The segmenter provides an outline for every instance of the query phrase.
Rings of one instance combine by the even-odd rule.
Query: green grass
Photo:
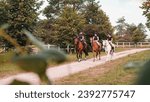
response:
[[[6,53],[0,54],[0,78],[6,77],[12,75],[13,75],[17,73],[24,72],[19,68],[15,65],[16,64],[11,63],[11,58],[13,57],[14,53],[12,52],[8,52]]]
[[[25,72],[23,71],[15,65],[16,64],[11,63],[11,59],[14,55],[15,54],[11,51],[6,53],[0,54],[0,78],[6,77],[12,75],[19,73]],[[76,61],[76,54],[71,54],[67,55],[67,61],[63,63],[60,64],[63,64],[70,63],[71,62]],[[122,49],[124,48],[118,48],[116,49],[117,53],[119,51],[128,50],[126,48]],[[50,63],[50,67],[55,66],[56,66],[59,64],[52,62]],[[89,54],[88,58],[92,58],[93,57],[92,53],[89,53]],[[106,53],[102,52],[101,55],[103,55]],[[83,53],[83,57],[84,59],[84,55]]]
[[[83,71],[73,75],[55,81],[54,84],[70,84],[89,85],[89,84],[92,85],[126,85],[135,84],[136,79],[138,74],[141,69],[139,68],[135,68],[125,69],[124,66],[126,63],[139,60],[149,60],[150,58],[150,51],[145,51],[136,54],[130,55],[126,57],[118,59],[114,61],[108,62],[106,64],[98,66],[94,68],[89,69],[85,71]]]
[[[76,58],[76,54],[71,54],[67,55],[67,61],[64,63],[72,62],[78,60]],[[115,52],[118,52],[128,50],[132,48],[116,48]],[[93,58],[93,56],[92,52],[90,52],[88,57],[86,58]],[[101,54],[101,56],[106,55],[106,53],[102,51]],[[84,58],[85,57],[84,53],[82,57]]]

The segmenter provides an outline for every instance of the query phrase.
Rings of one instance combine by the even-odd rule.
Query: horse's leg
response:
[[[84,58],[86,61],[87,57],[85,53],[85,58]]]
[[[109,60],[110,51],[107,51],[106,61],[110,61]]]
[[[80,51],[78,54],[78,61],[80,62],[81,61],[80,58]]]
[[[98,58],[98,51],[96,51],[96,61]]]
[[[112,60],[111,59],[111,50],[109,50],[108,53],[108,61]]]
[[[80,51],[78,51],[77,54],[77,59],[80,63],[81,59],[79,58],[81,58]]]
[[[110,59],[111,60],[112,60],[113,54],[113,50],[111,50]]]
[[[78,52],[76,50],[76,54],[77,60],[79,59]]]
[[[95,52],[93,50],[93,62],[95,62]]]
[[[78,61],[80,62],[82,58],[82,52],[80,50],[78,55],[79,57]]]
[[[99,61],[101,59],[100,54],[100,50],[98,51],[99,55],[98,53],[99,57]]]
[[[83,51],[85,55],[85,59],[84,57],[85,61],[87,58],[86,59],[87,55],[85,50]]]
[[[80,57],[82,61],[82,50],[81,52],[81,57]]]

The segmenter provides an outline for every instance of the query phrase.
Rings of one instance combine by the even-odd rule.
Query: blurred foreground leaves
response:
[[[48,68],[49,62],[54,61],[52,62],[60,63],[65,61],[66,59],[66,55],[62,52],[55,49],[53,49],[47,50],[44,46],[44,44],[36,39],[31,33],[26,30],[23,30],[24,33],[33,44],[37,46],[40,50],[41,51],[37,54],[32,55],[26,54],[25,55],[22,51],[21,53],[22,50],[19,50],[22,48],[17,44],[15,43],[17,42],[5,33],[4,29],[7,29],[8,26],[5,25],[0,28],[0,35],[6,39],[6,40],[10,41],[13,45],[19,49],[17,52],[18,54],[12,58],[12,62],[16,64],[22,69],[27,72],[33,72],[37,74],[41,80],[41,83],[45,82],[49,84],[52,84],[48,78],[46,74],[46,69]],[[28,85],[27,84],[26,82],[22,82],[15,79],[11,84],[10,82],[10,85],[15,84],[15,85],[18,84],[24,84]]]
[[[141,68],[140,72],[139,72],[137,80],[135,84],[140,85],[150,85],[150,60],[146,61],[135,61],[127,63],[127,64],[123,67],[127,69],[134,68]]]
[[[150,85],[150,59],[149,61],[145,63],[141,72],[139,75],[139,77],[137,81],[137,84],[140,85]]]

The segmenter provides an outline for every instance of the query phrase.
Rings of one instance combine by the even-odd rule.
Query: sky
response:
[[[141,23],[145,24],[146,22],[146,16],[145,18],[142,14],[142,9],[138,8],[143,4],[141,3],[145,0],[96,0],[100,2],[101,8],[106,14],[109,18],[111,23],[112,23],[113,26],[117,25],[116,22],[118,19],[119,18],[123,17],[124,16],[126,20],[127,23],[131,24],[133,23],[137,25],[140,23]],[[44,0],[45,2],[42,8],[44,8],[47,4],[46,0]],[[150,33],[149,31],[147,32],[148,38],[150,38]],[[41,16],[39,16],[42,18],[45,18]]]
[[[112,25],[116,25],[116,23],[117,19],[123,16],[125,17],[127,23],[136,23],[134,24],[144,23],[145,25],[146,19],[143,15],[142,17],[142,10],[138,7],[142,4],[140,0],[99,0],[100,2],[101,7],[102,5],[101,9],[102,8],[105,13],[106,11],[106,13],[109,17],[112,24]]]

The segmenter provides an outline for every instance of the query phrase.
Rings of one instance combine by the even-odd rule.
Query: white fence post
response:
[[[125,46],[124,45],[124,41],[123,44],[123,49]]]
[[[150,42],[139,42],[136,44],[135,44],[132,42],[116,42],[116,47],[123,47],[121,48],[130,47],[128,48],[132,47],[136,47],[134,48],[139,47],[150,47]]]
[[[140,42],[140,46],[141,48],[143,44],[141,43],[143,42]]]

